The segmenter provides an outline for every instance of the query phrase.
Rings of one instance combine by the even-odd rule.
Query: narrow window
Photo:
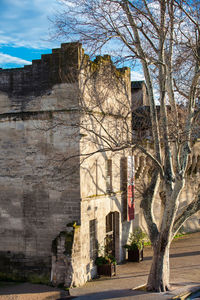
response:
[[[97,247],[96,230],[96,219],[94,219],[89,221],[90,237],[90,259],[95,260],[97,256]]]
[[[123,216],[123,220],[126,221],[127,221],[127,204],[128,206],[127,199],[127,159],[126,157],[122,157],[120,163],[120,181],[122,196],[122,202]]]
[[[106,162],[106,191],[107,193],[111,193],[112,191],[112,160],[110,159],[109,158]]]
[[[95,163],[96,175],[96,195],[98,195],[98,162],[96,159]]]

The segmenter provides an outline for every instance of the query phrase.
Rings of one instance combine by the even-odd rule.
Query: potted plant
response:
[[[97,266],[97,272],[100,277],[100,275],[109,276],[115,276],[116,274],[116,261],[114,257],[110,255],[108,256],[100,256],[96,258],[95,262]]]
[[[143,260],[143,255],[144,241],[146,237],[146,233],[143,232],[140,227],[136,227],[130,235],[128,241],[128,242],[125,246],[124,244],[124,248],[128,250],[128,260],[130,261],[139,262]]]
[[[99,246],[98,249],[98,256],[95,261],[95,263],[97,266],[97,272],[100,277],[100,275],[109,276],[115,276],[116,274],[116,260],[114,256],[105,250],[107,249],[106,246]]]

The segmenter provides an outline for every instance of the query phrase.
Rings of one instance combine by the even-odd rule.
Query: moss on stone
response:
[[[0,280],[2,281],[17,282],[22,282],[26,281],[26,280],[25,276],[19,275],[19,273],[15,272],[0,272]]]
[[[117,77],[115,78],[120,78],[125,77],[126,72],[129,71],[130,74],[130,69],[126,67],[120,68],[116,68],[111,59],[111,56],[109,55],[105,55],[103,56],[97,56],[94,61],[90,61],[90,69],[93,74],[94,74],[99,71],[101,66],[104,65],[110,65],[112,69],[113,74]]]
[[[30,274],[27,277],[27,281],[31,283],[38,284],[49,284],[50,280],[49,276],[47,275],[43,275],[43,274],[41,275],[34,273]]]
[[[74,237],[74,233],[75,229],[79,227],[79,225],[76,225],[76,222],[71,223],[67,224],[68,227],[73,227],[73,230],[69,232],[67,231],[61,231],[57,237],[53,240],[52,245],[52,252],[57,258],[57,252],[58,242],[63,236],[65,240],[65,249],[64,254],[67,255],[71,255],[72,253],[73,241]]]
[[[67,225],[65,226],[70,227],[74,227],[76,225],[76,221],[72,221],[74,222],[67,223]]]
[[[88,56],[90,55],[84,54],[84,59],[87,61],[89,61],[90,57]]]
[[[44,284],[49,284],[50,280],[48,275],[43,275],[45,274],[40,275],[35,273],[29,274],[26,276],[27,275],[22,275],[18,272],[9,273],[5,272],[0,272],[0,279],[1,281],[12,282],[24,282],[26,281],[31,283]]]

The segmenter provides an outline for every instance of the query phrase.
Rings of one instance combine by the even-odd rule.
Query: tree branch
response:
[[[200,210],[200,194],[198,194],[197,198],[188,205],[181,214],[179,214],[175,220],[173,227],[173,235],[177,234],[176,233],[186,220],[191,216]]]

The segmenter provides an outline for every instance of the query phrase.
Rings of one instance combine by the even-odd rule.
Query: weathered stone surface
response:
[[[105,93],[102,97],[102,109],[106,109],[107,113],[114,108],[116,114],[127,109],[124,92],[125,87],[130,84],[130,72],[126,69],[119,71],[113,66],[110,57],[99,58],[93,63],[85,64],[84,70],[80,68],[84,53],[80,44],[62,44],[60,49],[54,49],[50,55],[43,55],[41,60],[32,61],[32,65],[20,69],[0,70],[0,143],[1,147],[0,160],[0,246],[2,261],[8,262],[8,269],[4,269],[4,263],[0,264],[0,271],[3,276],[19,276],[22,272],[24,277],[28,278],[34,274],[50,277],[50,268],[52,263],[51,279],[55,284],[76,285],[82,284],[96,274],[96,268],[90,258],[90,247],[89,224],[90,219],[96,219],[98,225],[96,229],[99,242],[103,242],[105,237],[106,216],[111,210],[121,212],[121,205],[120,182],[117,173],[113,181],[113,190],[119,191],[117,195],[106,195],[105,172],[105,155],[97,155],[99,172],[98,187],[95,183],[96,166],[93,157],[80,167],[80,159],[79,154],[85,154],[97,148],[85,138],[85,131],[80,125],[86,121],[91,127],[91,119],[81,112],[85,104],[92,109],[100,109],[96,105],[95,90],[100,88],[103,82]],[[75,221],[81,225],[75,232],[71,253],[66,255],[62,236],[59,240],[57,257],[52,254],[52,243],[61,231],[66,231],[66,224]],[[125,103],[120,108],[112,104],[113,92],[109,91],[107,84],[108,73],[105,73],[105,82],[101,73],[108,68],[111,84],[116,85],[115,96]],[[118,244],[117,256],[118,260],[122,259],[123,255]],[[106,127],[112,120],[115,128],[116,119],[111,117]],[[120,91],[120,79],[123,83],[123,90]],[[120,233],[123,226],[120,219]]]
[[[105,132],[110,132],[110,146],[113,140],[118,141],[119,145],[131,140],[132,136],[131,127],[131,89],[129,68],[118,70],[112,63],[109,56],[98,57],[93,63],[85,56],[80,44],[62,44],[60,49],[54,49],[50,55],[44,55],[41,60],[33,61],[32,65],[20,69],[0,70],[0,236],[0,276],[19,279],[21,273],[26,278],[42,281],[51,280],[55,284],[63,284],[67,286],[79,286],[96,275],[95,257],[92,256],[91,249],[95,244],[91,239],[91,234],[100,245],[105,245],[106,229],[106,218],[111,214],[113,221],[114,248],[117,261],[123,260],[125,256],[122,246],[127,242],[128,236],[133,227],[139,225],[145,228],[139,205],[141,196],[139,192],[135,194],[135,220],[127,222],[127,192],[124,186],[124,172],[122,160],[132,153],[126,150],[116,152],[100,151],[106,145]],[[189,172],[194,174],[183,192],[183,203],[188,200],[194,192],[195,180],[199,173],[199,150],[194,147]],[[138,153],[135,154],[136,190],[140,191],[142,180],[148,180],[149,162]],[[66,235],[69,231],[68,223],[79,225],[74,227],[72,244],[66,243]],[[198,217],[188,225],[192,230],[198,227]],[[90,222],[95,223],[95,234],[90,229]],[[160,214],[160,207],[156,205],[156,215]],[[108,172],[108,161],[112,169]],[[85,160],[86,154],[91,154],[89,158]],[[55,253],[54,241],[57,240]]]
[[[43,56],[41,60],[28,67],[22,69],[0,70],[0,143],[1,147],[0,162],[0,226],[1,230],[0,243],[1,256],[7,258],[8,252],[17,261],[20,253],[24,258],[23,263],[20,261],[17,267],[13,264],[13,259],[10,259],[9,272],[0,263],[0,272],[6,273],[19,272],[23,271],[23,276],[29,277],[29,271],[40,274],[41,270],[50,280],[51,258],[51,249],[52,241],[60,231],[65,229],[67,223],[74,220],[80,221],[80,204],[79,171],[73,167],[79,165],[79,157],[72,159],[69,164],[62,169],[56,159],[67,153],[79,153],[79,146],[77,142],[78,130],[71,125],[78,120],[79,111],[73,111],[77,104],[77,84],[74,79],[70,81],[58,79],[59,68],[63,65],[65,74],[75,62],[77,67],[79,46],[72,47],[73,51],[69,53],[69,45],[62,45],[58,57],[58,65],[51,63],[57,55]],[[60,126],[54,128],[58,119],[64,120]],[[45,261],[45,267],[41,263],[41,259]],[[70,123],[69,129],[64,123]],[[74,176],[70,178],[73,169]]]
[[[20,105],[22,110],[26,109],[27,104],[31,101],[34,97],[42,95],[46,93],[51,93],[51,90],[54,85],[65,82],[76,82],[78,78],[77,75],[80,51],[81,51],[81,45],[77,43],[67,44],[62,44],[61,48],[51,54],[42,55],[41,60],[33,60],[32,65],[26,66],[24,68],[8,69],[1,69],[0,76],[0,90],[8,95],[11,100],[14,104]]]

